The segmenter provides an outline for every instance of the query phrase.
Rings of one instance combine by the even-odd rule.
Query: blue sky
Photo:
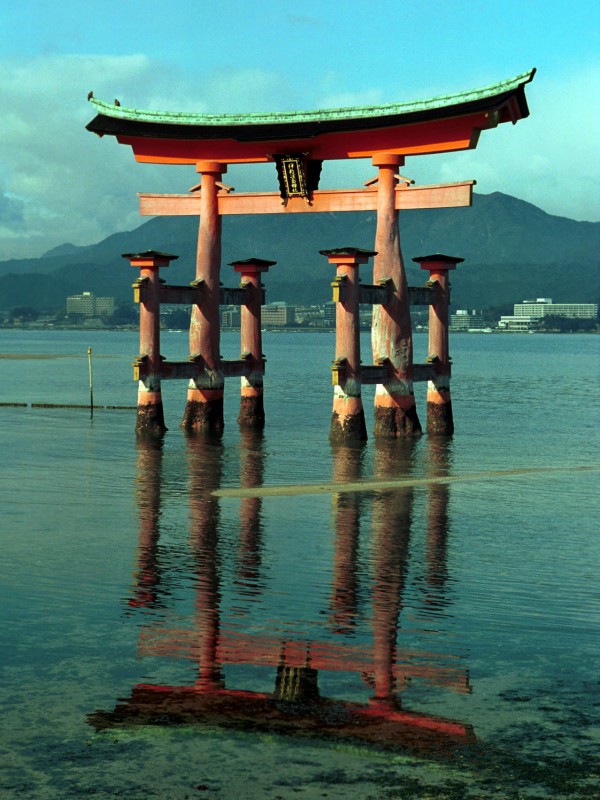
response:
[[[0,258],[35,256],[64,241],[87,244],[140,223],[136,191],[182,192],[198,180],[192,167],[154,167],[135,163],[128,149],[83,130],[93,113],[85,98],[91,88],[97,97],[140,108],[225,112],[305,109],[418,99],[485,86],[537,66],[537,77],[527,88],[531,118],[484,133],[476,151],[408,159],[404,173],[424,184],[475,178],[479,192],[503,191],[537,205],[549,213],[585,220],[600,219],[599,173],[600,3],[529,0],[485,2],[459,0],[275,2],[159,0],[105,0],[82,5],[80,0],[24,0],[2,5],[0,21]],[[329,163],[321,185],[334,186],[359,185],[373,175],[369,161]],[[240,191],[275,189],[272,168],[232,167],[226,179]]]

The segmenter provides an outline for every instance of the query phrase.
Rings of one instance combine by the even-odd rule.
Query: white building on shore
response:
[[[539,298],[535,300],[525,300],[521,303],[515,304],[513,316],[501,316],[498,326],[499,330],[514,331],[526,331],[538,329],[544,317],[556,316],[581,319],[595,319],[598,314],[598,304],[592,303],[553,303],[551,298]]]
[[[67,298],[66,308],[67,314],[77,315],[89,317],[111,316],[115,310],[115,297],[103,297],[94,295],[92,292],[83,292],[82,294],[69,296]]]
[[[474,331],[486,329],[488,324],[479,310],[473,310],[458,310],[450,316],[450,330],[457,332],[460,331]]]

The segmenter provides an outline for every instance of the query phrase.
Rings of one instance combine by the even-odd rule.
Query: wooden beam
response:
[[[367,305],[388,304],[393,290],[391,281],[387,281],[384,285],[372,285],[360,284],[360,304]]]
[[[172,380],[196,378],[204,373],[203,367],[191,360],[185,361],[161,361],[160,380]],[[220,360],[220,367],[224,378],[237,377],[247,377],[251,371],[250,366],[245,359],[235,359],[233,360]],[[139,381],[147,377],[148,371],[146,362],[142,359],[137,359],[133,362],[134,372],[134,380]],[[263,362],[263,373],[264,371],[264,360]]]
[[[320,190],[313,192],[310,204],[301,198],[290,198],[284,207],[279,193],[260,193],[218,194],[218,210],[220,215],[245,214],[280,214],[343,211],[374,211],[377,207],[377,188],[373,187],[342,190]],[[423,186],[399,186],[395,192],[395,208],[399,210],[471,206],[474,180],[455,183]],[[200,194],[154,194],[140,193],[140,215],[145,216],[200,216]]]
[[[438,301],[439,295],[439,286],[435,285],[436,286],[428,286],[408,287],[409,299],[410,306],[417,305],[425,305],[429,306],[434,304]]]

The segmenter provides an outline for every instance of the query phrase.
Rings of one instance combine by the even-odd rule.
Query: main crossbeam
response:
[[[313,192],[309,202],[301,198],[290,198],[285,206],[278,193],[244,193],[234,194],[218,193],[218,215],[312,213],[342,211],[375,211],[377,207],[377,187],[338,190],[318,190]],[[471,181],[423,186],[397,187],[395,191],[395,209],[400,210],[460,207],[472,206],[473,187],[476,181]],[[159,194],[139,193],[141,216],[200,216],[201,198],[199,194]]]

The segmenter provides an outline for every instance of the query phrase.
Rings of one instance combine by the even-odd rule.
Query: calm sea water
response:
[[[453,336],[455,437],[449,442],[424,436],[417,442],[332,450],[328,442],[333,336],[326,334],[265,334],[267,427],[263,437],[240,435],[235,421],[239,399],[237,380],[227,382],[225,434],[219,442],[186,437],[178,427],[186,398],[183,382],[164,383],[168,432],[160,448],[135,442],[133,410],[49,408],[31,408],[32,403],[86,404],[89,399],[87,348],[92,346],[95,404],[132,406],[137,395],[130,364],[138,349],[135,332],[0,331],[0,403],[27,402],[27,407],[0,406],[1,686],[0,797],[5,798],[80,798],[274,800],[293,798],[589,798],[599,796],[598,749],[600,742],[598,468],[598,337],[573,335]],[[187,334],[165,332],[161,351],[169,358],[186,358]],[[225,358],[239,354],[239,335],[227,333],[221,346]],[[305,394],[297,393],[294,366],[303,363]],[[372,427],[372,389],[364,392],[368,428]],[[374,705],[369,699],[388,692],[397,702]],[[425,357],[426,337],[416,336],[416,358]],[[382,489],[372,482],[398,478],[398,487]],[[424,385],[419,386],[418,407],[424,423]]]

